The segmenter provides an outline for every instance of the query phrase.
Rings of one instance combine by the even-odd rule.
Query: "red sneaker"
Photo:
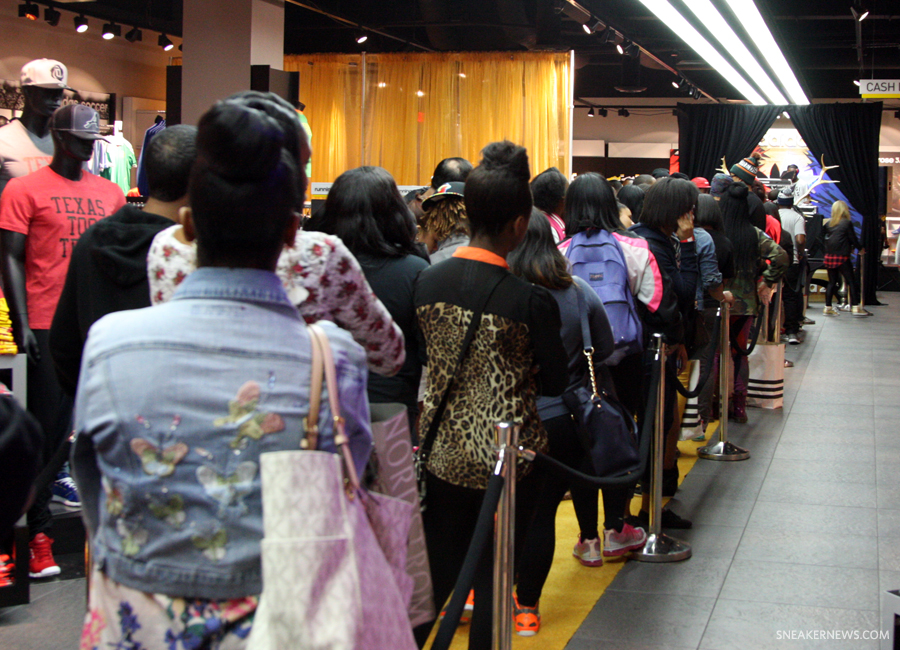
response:
[[[42,578],[54,576],[60,574],[60,568],[55,562],[52,552],[52,546],[53,540],[43,533],[38,533],[29,543],[30,554],[29,573],[31,578]]]
[[[14,582],[14,571],[15,567],[9,555],[4,554],[0,554],[0,587],[11,586]]]

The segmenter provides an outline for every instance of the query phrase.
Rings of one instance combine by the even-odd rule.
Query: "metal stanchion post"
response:
[[[730,461],[744,460],[750,458],[750,452],[727,441],[729,393],[728,387],[732,369],[730,334],[730,305],[723,302],[720,336],[720,353],[719,376],[720,398],[718,437],[720,442],[699,448],[697,452],[699,458],[711,460]]]
[[[512,643],[513,622],[512,599],[514,552],[516,466],[520,425],[513,422],[500,422],[495,425],[495,441],[498,453],[498,463],[502,465],[501,474],[505,480],[502,494],[498,505],[495,528],[493,582],[493,640],[492,649],[497,650],[510,650]]]
[[[858,317],[865,317],[873,315],[865,309],[865,286],[864,282],[865,272],[865,256],[866,254],[864,250],[860,250],[858,256],[858,260],[860,272],[860,288],[859,305],[855,306],[851,305],[851,314]],[[848,294],[852,295],[852,291],[851,293],[848,286]]]
[[[649,516],[649,528],[647,540],[642,549],[633,552],[631,557],[638,561],[662,563],[684,560],[691,557],[692,551],[690,545],[665,535],[661,531],[662,495],[662,477],[665,440],[665,381],[666,347],[661,335],[657,334],[654,337],[654,348],[656,352],[654,363],[658,363],[660,376],[656,401],[655,422],[651,453],[651,474]]]

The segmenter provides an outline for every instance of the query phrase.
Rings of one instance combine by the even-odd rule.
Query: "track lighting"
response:
[[[865,10],[860,4],[858,10],[856,6],[851,6],[851,13],[856,21],[861,22],[869,15],[869,11]]]
[[[858,80],[853,80],[853,84],[857,86],[857,87],[860,86],[860,81]]]
[[[61,17],[61,13],[50,5],[45,9],[44,16],[45,22],[54,27],[58,26]]]
[[[628,110],[624,108],[622,108],[618,110],[618,115],[622,117],[626,117],[626,118],[630,116],[630,114]]]
[[[364,31],[360,31],[356,36],[355,40],[357,44],[361,44],[365,43],[368,39],[368,35]]]
[[[605,25],[601,20],[597,19],[592,19],[582,25],[583,30],[589,35],[593,34],[599,30],[604,29]]]
[[[614,41],[616,37],[616,33],[611,27],[607,27],[603,31],[599,37],[601,44],[605,44],[610,43]]]
[[[696,100],[699,100],[702,95],[701,91],[698,88],[694,87],[691,92],[691,97]]]
[[[624,54],[633,58],[636,58],[640,56],[640,46],[633,42],[630,42],[625,45]]]
[[[117,36],[121,36],[121,26],[115,23],[107,23],[103,25],[102,38],[106,40],[110,40]]]
[[[616,48],[618,52],[620,55],[624,55],[624,48],[622,43],[620,43],[616,45]]]
[[[129,42],[133,43],[138,41],[142,41],[142,31],[135,26],[129,31],[125,35],[125,39]]]
[[[602,117],[607,117],[609,111],[605,108],[600,108],[597,110],[597,114]]]
[[[679,81],[673,79],[671,82],[672,86],[676,89],[679,89],[680,87]]]
[[[595,116],[594,109],[593,107],[590,107],[587,115],[589,118],[593,118]]]
[[[894,116],[896,119],[900,119],[900,110],[896,111],[895,110]]]
[[[40,15],[40,8],[36,3],[26,2],[18,6],[18,16],[21,18],[26,18],[30,20],[38,20]]]
[[[160,34],[158,38],[158,44],[163,50],[168,52],[174,48],[173,42],[164,34]]]
[[[88,30],[89,26],[87,18],[83,15],[79,15],[74,18],[74,23],[76,32],[80,33],[84,33]]]

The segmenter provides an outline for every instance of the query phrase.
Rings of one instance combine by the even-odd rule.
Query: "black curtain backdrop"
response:
[[[839,165],[836,169],[827,172],[830,178],[839,182],[838,187],[850,203],[863,217],[861,242],[866,251],[863,273],[865,288],[864,300],[868,304],[876,304],[876,285],[881,247],[881,221],[878,214],[878,153],[883,103],[879,102],[864,103],[816,104],[789,108],[790,118],[813,155],[819,161],[824,153],[826,166]]]
[[[877,215],[878,167],[878,149],[882,110],[882,102],[774,106],[732,105],[713,104],[707,105],[678,104],[680,169],[690,177],[712,178],[724,155],[729,167],[750,154],[779,114],[787,110],[791,120],[817,160],[824,154],[826,165],[840,166],[828,172],[829,178],[840,181],[839,187],[850,203],[863,217],[862,242],[867,252],[864,271],[866,304],[876,304],[876,281],[879,262],[881,222]]]
[[[785,107],[717,104],[693,105],[678,103],[680,170],[690,177],[703,177],[710,180],[720,166],[723,155],[729,168],[751,153]]]

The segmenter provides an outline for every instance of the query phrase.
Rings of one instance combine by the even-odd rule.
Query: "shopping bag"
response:
[[[414,466],[407,410],[403,404],[370,404],[374,450],[369,463],[375,477],[370,489],[409,502],[413,507],[406,558],[406,572],[412,578],[413,584],[409,607],[410,624],[415,626],[435,620],[431,576],[420,507],[418,487]]]
[[[747,406],[770,409],[783,408],[784,376],[784,358],[785,348],[784,344],[758,343],[749,356],[749,375],[747,399]]]
[[[699,414],[699,396],[695,397],[687,398],[685,402],[682,418],[679,439],[683,441],[692,439],[704,433],[703,432],[702,425]],[[689,362],[691,366],[687,388],[689,392],[695,391],[698,385],[700,376],[700,361],[695,359]]]

